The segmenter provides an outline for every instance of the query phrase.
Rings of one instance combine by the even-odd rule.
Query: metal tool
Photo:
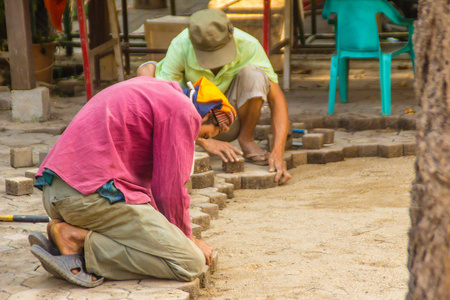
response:
[[[0,215],[0,222],[22,222],[41,223],[48,223],[51,219],[47,216],[27,215]]]

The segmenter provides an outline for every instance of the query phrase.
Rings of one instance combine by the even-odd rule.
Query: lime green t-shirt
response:
[[[216,76],[209,69],[205,69],[200,66],[196,58],[192,44],[189,38],[188,29],[186,29],[173,39],[169,47],[166,57],[157,64],[155,77],[160,79],[180,82],[181,87],[187,87],[186,82],[190,81],[194,84],[200,77],[204,76],[218,87],[221,91],[225,93],[232,81],[235,75],[245,66],[252,65],[264,70],[271,82],[278,83],[278,77],[273,68],[259,41],[249,34],[235,27],[233,35],[236,43],[237,50],[237,54],[234,61],[224,66]]]

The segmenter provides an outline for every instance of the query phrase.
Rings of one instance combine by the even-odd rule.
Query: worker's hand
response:
[[[207,243],[195,238],[194,236],[190,236],[192,237],[190,238],[199,249],[201,250],[205,257],[206,263],[206,265],[210,266],[212,263],[212,259],[213,247],[208,244]]]
[[[269,172],[276,172],[275,181],[276,182],[280,185],[284,184],[285,183],[292,177],[286,168],[286,164],[284,163],[283,154],[283,153],[272,151],[270,155],[268,160],[269,164]]]
[[[211,154],[219,156],[225,162],[231,161],[232,162],[238,161],[238,154],[243,155],[242,151],[234,146],[226,142],[220,141],[213,139],[208,139],[198,138],[195,142]]]

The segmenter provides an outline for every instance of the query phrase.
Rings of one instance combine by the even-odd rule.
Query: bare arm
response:
[[[279,85],[276,83],[271,82],[271,85],[268,96],[268,101],[271,111],[271,123],[274,139],[274,144],[269,160],[269,172],[273,172],[276,171],[275,181],[282,185],[292,177],[287,170],[283,159],[286,140],[289,128],[288,109],[285,97]]]

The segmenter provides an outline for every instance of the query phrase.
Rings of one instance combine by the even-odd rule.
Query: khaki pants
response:
[[[240,107],[244,105],[248,100],[256,98],[262,98],[263,102],[267,102],[267,97],[270,87],[270,82],[266,73],[262,70],[252,65],[245,67],[236,74],[230,86],[227,90],[225,94],[231,105],[235,108],[236,112],[238,111]],[[238,138],[240,130],[240,120],[238,116],[231,126],[228,132],[223,133],[213,138],[215,139],[228,142],[236,140]]]
[[[151,277],[189,281],[200,275],[205,264],[205,258],[201,251],[182,231],[172,224],[149,204],[135,205],[129,205],[122,202],[111,204],[108,199],[104,198],[97,193],[87,196],[83,195],[55,176],[52,185],[43,187],[43,199],[44,207],[50,217],[62,219],[69,224],[89,230],[84,246],[84,252],[87,271],[113,280],[141,279]]]

